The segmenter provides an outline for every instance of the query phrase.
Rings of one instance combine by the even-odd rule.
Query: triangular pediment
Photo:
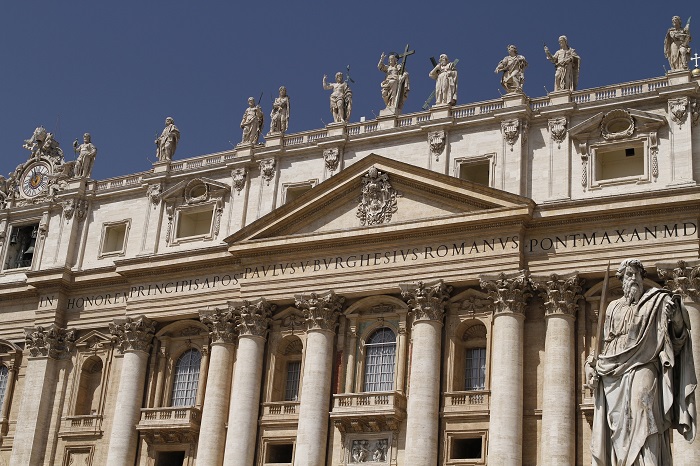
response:
[[[404,231],[412,229],[439,228],[466,222],[493,222],[500,218],[516,215],[530,216],[535,203],[527,198],[449,176],[394,160],[371,154],[322,183],[288,204],[282,206],[225,239],[231,252],[248,247],[252,243],[265,242],[269,248],[280,247],[292,240],[297,247],[303,242],[329,240],[367,235],[375,237],[400,229]],[[376,212],[387,199],[395,199],[395,208],[379,223],[370,212]],[[375,186],[369,186],[370,168],[377,178]],[[365,214],[359,213],[361,203],[365,205]],[[375,193],[373,201],[371,192]]]
[[[630,136],[635,132],[644,132],[656,130],[667,123],[666,118],[663,116],[630,108],[620,108],[605,112],[601,112],[572,127],[569,132],[571,137],[576,140],[584,140],[595,137],[603,137],[607,139],[605,133],[612,134],[614,139],[620,139],[616,135],[624,136],[625,119],[629,119],[629,134],[625,136]],[[619,127],[623,131],[615,131],[615,126]]]

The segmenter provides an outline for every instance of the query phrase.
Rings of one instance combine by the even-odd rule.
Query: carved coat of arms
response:
[[[389,222],[392,216],[397,210],[397,194],[390,184],[388,174],[380,172],[373,166],[362,179],[362,193],[356,214],[363,226],[375,225]]]

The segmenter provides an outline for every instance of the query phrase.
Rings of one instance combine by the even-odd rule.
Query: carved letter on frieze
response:
[[[338,148],[331,148],[323,150],[323,153],[326,169],[332,173],[337,169],[339,164],[340,158],[339,153],[340,153]]]
[[[517,140],[519,132],[520,123],[518,119],[511,120],[501,121],[501,126],[503,134],[505,140],[511,147],[511,151],[513,150],[513,146]]]
[[[495,314],[506,313],[523,314],[527,298],[531,296],[530,292],[532,287],[528,271],[524,271],[513,274],[508,274],[502,273],[493,277],[485,276],[480,279],[482,287],[493,301],[495,306],[494,310]]]
[[[685,298],[689,298],[696,302],[700,302],[700,265],[689,266],[685,261],[681,260],[676,263],[676,267],[672,269],[657,268],[659,276],[666,282],[665,287],[674,293],[679,294]]]
[[[388,174],[380,172],[373,166],[362,179],[362,193],[356,214],[363,226],[376,225],[389,222],[394,214],[397,210],[397,193],[392,187],[390,183]]]
[[[400,284],[402,298],[408,303],[414,322],[422,320],[430,320],[442,322],[445,310],[445,305],[452,291],[452,287],[444,284],[442,280],[426,282],[421,281],[414,283]]]
[[[346,298],[336,295],[332,290],[324,294],[311,293],[307,295],[300,294],[295,296],[295,307],[303,312],[307,327],[307,331],[317,329],[334,331],[337,322],[337,318],[341,311]]]
[[[29,349],[31,356],[38,357],[48,357],[54,359],[65,359],[69,357],[74,345],[76,338],[74,330],[68,330],[52,324],[47,327],[38,326],[25,329],[25,340],[26,348]]]
[[[275,159],[266,159],[260,161],[259,164],[262,178],[265,180],[268,187],[270,182],[274,177],[275,171]]]
[[[435,160],[438,161],[439,160],[439,156],[443,151],[445,147],[446,141],[446,134],[444,130],[428,132],[428,141],[430,148],[431,154],[435,156]]]
[[[566,135],[567,129],[567,120],[565,117],[561,117],[548,120],[548,125],[551,137],[553,142],[557,143],[559,149],[561,148],[561,144],[564,140]]]
[[[143,316],[139,316],[135,318],[127,317],[114,319],[114,322],[109,324],[110,333],[115,337],[117,343],[117,347],[121,353],[128,351],[136,351],[149,352],[152,339],[154,335],[156,326],[156,322]]]
[[[200,311],[200,321],[208,327],[212,344],[219,343],[228,344],[235,343],[237,335],[236,330],[237,321],[230,309],[223,310],[216,309],[212,311]]]
[[[552,274],[548,277],[533,277],[532,281],[535,289],[540,292],[544,300],[545,312],[546,315],[559,314],[569,315],[575,318],[578,307],[578,301],[583,298],[580,293],[583,285],[583,279],[579,278],[578,271],[564,276],[560,276],[556,274]]]
[[[243,188],[244,188],[247,174],[245,168],[239,168],[232,171],[233,186],[239,195]]]
[[[236,319],[239,335],[248,335],[266,337],[271,314],[276,309],[276,305],[268,303],[264,298],[260,298],[254,301],[249,301],[245,300],[240,302],[229,301],[229,310]]]
[[[671,119],[679,125],[679,128],[682,128],[682,125],[685,120],[687,116],[687,112],[689,101],[687,97],[680,97],[682,98],[673,99],[669,100],[669,110],[671,114]]]

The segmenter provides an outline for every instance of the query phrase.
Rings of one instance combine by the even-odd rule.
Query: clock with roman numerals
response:
[[[24,196],[28,198],[33,198],[46,191],[48,184],[51,170],[48,164],[44,162],[37,162],[27,167],[21,179],[21,191]]]

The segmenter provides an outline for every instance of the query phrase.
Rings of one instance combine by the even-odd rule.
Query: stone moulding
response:
[[[200,316],[200,321],[208,327],[209,331],[209,335],[213,344],[219,343],[222,344],[233,344],[237,341],[236,320],[231,310],[227,309],[217,309],[211,310],[203,310],[199,312]]]
[[[40,326],[32,327],[25,329],[25,344],[32,357],[47,357],[58,360],[63,359],[67,359],[74,348],[76,338],[75,331],[62,328],[54,324],[47,327]]]
[[[414,322],[424,320],[428,320],[442,322],[444,315],[446,302],[449,298],[453,288],[447,285],[441,280],[426,282],[420,281],[413,283],[400,284],[402,298],[407,302],[410,308],[410,312],[413,316]]]
[[[573,273],[561,276],[556,274],[552,274],[547,277],[532,277],[532,282],[534,289],[538,291],[544,299],[545,315],[561,314],[575,317],[578,306],[578,301],[584,297],[581,294],[582,287],[584,280],[580,278],[578,272]]]
[[[254,301],[229,302],[229,309],[232,315],[236,320],[236,328],[240,336],[247,335],[265,337],[267,333],[271,314],[276,309],[276,305],[268,303],[264,298],[260,298]]]
[[[528,270],[524,270],[513,274],[500,273],[496,277],[484,276],[480,278],[481,286],[493,301],[495,306],[494,311],[495,315],[506,313],[523,315],[527,299],[531,296],[532,286]]]
[[[334,331],[337,323],[337,319],[342,311],[346,298],[336,295],[332,290],[324,294],[311,293],[308,295],[301,294],[295,295],[295,307],[303,312],[305,321],[307,326],[307,331],[312,330],[329,330]]]
[[[110,332],[115,338],[117,342],[117,347],[122,354],[128,351],[139,351],[149,353],[151,344],[155,332],[156,322],[144,316],[139,316],[134,318],[128,317],[114,319],[109,325]]]

